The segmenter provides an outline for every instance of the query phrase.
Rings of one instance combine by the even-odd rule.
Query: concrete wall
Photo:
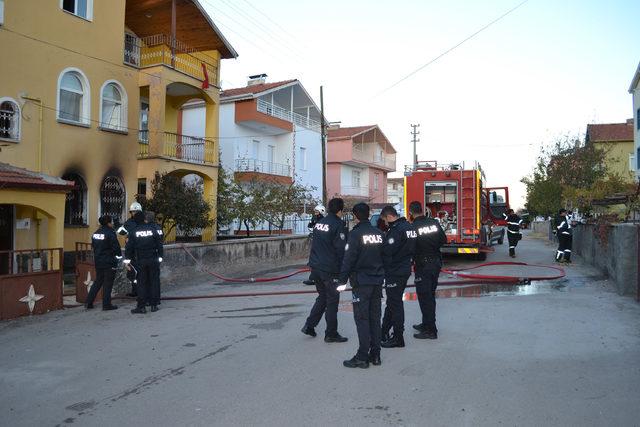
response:
[[[633,224],[617,224],[608,227],[607,234],[607,241],[605,245],[597,236],[597,228],[593,225],[579,225],[574,229],[573,240],[573,251],[585,261],[608,275],[614,283],[619,294],[637,296],[638,266],[638,226]]]
[[[630,295],[640,298],[638,294],[638,226],[633,224],[617,224],[608,226],[606,243],[605,245],[597,235],[597,226],[590,224],[580,224],[573,228],[573,254],[578,256],[586,263],[595,267],[604,273],[614,282],[617,292],[622,295]],[[549,221],[532,222],[532,231],[536,234],[544,236],[553,241],[557,239],[552,234]]]
[[[296,264],[307,264],[310,247],[310,239],[306,236],[285,236],[281,237],[257,238],[224,241],[204,244],[189,244],[184,247],[207,269],[216,273],[238,277],[250,277],[251,273],[270,268],[274,268]],[[209,281],[216,280],[211,276],[196,269],[196,264],[183,249],[181,245],[166,245],[161,277],[163,285],[186,283],[192,284],[205,280]]]

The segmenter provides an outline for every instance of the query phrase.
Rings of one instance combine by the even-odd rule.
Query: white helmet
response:
[[[132,212],[141,211],[143,210],[141,204],[137,202],[133,202],[130,206],[129,211]]]
[[[326,210],[324,206],[322,205],[317,205],[314,209],[314,211],[316,211],[323,215],[327,214],[326,213]]]

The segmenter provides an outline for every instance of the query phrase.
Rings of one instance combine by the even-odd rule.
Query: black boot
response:
[[[354,356],[352,359],[343,361],[343,366],[350,368],[360,368],[365,369],[369,367],[369,362],[367,361],[360,360],[358,359]]]
[[[315,285],[315,282],[312,280],[306,279],[308,280],[304,280],[303,283],[304,285],[311,286]]]
[[[314,328],[305,325],[301,330],[302,333],[309,336],[314,337],[318,336],[317,335]]]
[[[413,325],[413,328],[418,331],[421,332],[425,330],[426,330],[426,326],[424,324],[420,323],[421,324],[417,324]]]
[[[134,314],[146,314],[147,311],[146,310],[145,306],[140,306],[142,307],[136,307],[136,308],[131,310],[131,313]]]
[[[419,339],[437,339],[438,337],[438,332],[436,328],[432,327],[427,327],[422,331],[416,334],[414,334],[414,338]]]
[[[369,362],[375,366],[380,366],[382,363],[381,359],[380,354],[374,353],[370,353],[369,356]]]
[[[109,311],[118,309],[119,308],[115,305],[111,304],[104,306],[102,308],[103,311]]]
[[[157,312],[159,309],[157,305],[153,304],[154,305],[151,305],[150,311],[153,312]]]
[[[405,342],[402,334],[394,334],[392,337],[387,340],[381,342],[381,347],[386,348],[401,348],[405,347]]]
[[[348,341],[348,338],[342,336],[338,333],[334,334],[336,335],[326,336],[325,335],[324,341],[327,343],[343,343]]]
[[[87,303],[86,305],[85,303],[85,307],[88,311],[89,310],[94,308],[94,306],[91,302],[91,304]]]

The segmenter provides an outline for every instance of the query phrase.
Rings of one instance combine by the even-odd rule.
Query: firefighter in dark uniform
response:
[[[442,265],[442,258],[440,249],[447,241],[446,235],[437,219],[424,217],[421,202],[414,201],[409,204],[409,218],[417,235],[414,260],[415,266],[415,283],[418,300],[422,315],[422,322],[413,326],[419,332],[413,335],[418,339],[437,339],[436,314],[436,302],[435,298],[439,275]]]
[[[129,235],[125,250],[125,264],[129,264],[134,256],[137,261],[138,277],[137,287],[138,292],[137,301],[137,307],[130,311],[135,314],[143,314],[147,312],[145,306],[148,300],[151,306],[151,311],[154,312],[158,310],[157,303],[154,305],[156,295],[152,294],[152,290],[159,281],[160,267],[160,263],[162,262],[163,250],[162,238],[154,224],[146,223],[142,212],[137,212],[134,216],[136,223],[136,228],[134,232]]]
[[[344,367],[355,368],[368,368],[370,363],[377,365],[381,364],[380,352],[381,348],[381,309],[382,287],[385,276],[384,266],[389,264],[384,249],[384,237],[382,232],[371,224],[369,220],[370,207],[364,203],[357,203],[352,210],[357,222],[349,234],[348,242],[339,279],[342,286],[346,285],[348,279],[351,283],[353,311],[359,340],[359,345],[356,355],[352,358],[343,362]]]
[[[113,223],[112,218],[108,215],[104,215],[99,219],[100,227],[92,234],[92,245],[94,256],[94,261],[96,272],[96,280],[92,285],[86,301],[86,309],[92,309],[94,300],[101,287],[103,291],[102,304],[102,310],[114,310],[118,308],[111,303],[111,293],[115,277],[115,273],[119,260],[122,259],[120,246],[115,232],[113,229]]]
[[[340,295],[337,289],[338,285],[338,278],[343,259],[346,242],[347,230],[341,218],[344,208],[344,201],[338,197],[329,201],[328,207],[329,213],[314,225],[309,262],[311,270],[310,280],[314,282],[318,295],[302,330],[304,334],[314,337],[316,336],[315,328],[324,314],[326,322],[325,343],[339,343],[346,342],[347,338],[341,336],[338,332],[337,314]]]
[[[515,258],[515,250],[518,243],[522,238],[522,235],[520,229],[522,223],[522,219],[517,215],[515,213],[513,209],[509,209],[504,215],[505,219],[507,222],[507,235],[509,246],[509,253],[510,257]]]
[[[559,262],[571,263],[572,243],[572,229],[570,220],[565,209],[561,209],[556,220],[556,230],[554,230],[557,235],[559,244],[556,255],[556,261]]]
[[[122,236],[126,237],[136,229],[136,223],[134,217],[137,212],[142,212],[142,207],[139,202],[135,202],[130,205],[129,211],[130,213],[130,218],[121,226],[118,228],[117,233]],[[137,271],[136,260],[132,258],[131,263],[131,268],[128,268],[127,274],[127,278],[131,284],[131,292],[126,295],[132,297],[137,297],[137,291],[136,286],[137,282],[136,271]]]
[[[411,224],[404,217],[399,218],[396,209],[391,206],[387,206],[381,210],[380,216],[389,227],[385,237],[384,249],[388,263],[385,267],[385,278],[386,304],[382,324],[382,341],[381,345],[383,348],[404,347],[405,345],[403,334],[404,330],[404,318],[403,295],[409,278],[411,274],[411,268],[417,235]],[[393,326],[393,336],[388,335]]]

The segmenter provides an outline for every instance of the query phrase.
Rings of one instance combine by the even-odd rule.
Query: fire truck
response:
[[[470,168],[464,162],[458,163],[440,164],[436,161],[418,162],[418,164],[405,168],[404,189],[405,212],[408,212],[408,204],[413,201],[420,201],[425,208],[426,214],[438,219],[446,233],[448,242],[442,249],[443,253],[471,254],[478,259],[486,259],[487,248],[495,242],[502,245],[506,231],[506,221],[504,215],[509,208],[509,195],[507,187],[485,188],[485,173],[476,161]]]

